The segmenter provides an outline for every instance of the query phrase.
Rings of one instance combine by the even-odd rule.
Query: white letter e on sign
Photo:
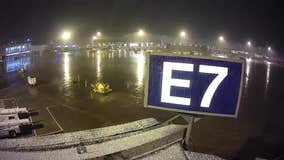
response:
[[[193,64],[182,63],[168,62],[164,62],[163,65],[162,87],[161,98],[161,102],[175,104],[185,105],[189,106],[191,103],[191,99],[189,98],[180,97],[172,96],[170,94],[171,90],[171,86],[174,86],[188,88],[190,87],[190,80],[188,80],[176,79],[172,78],[172,71],[175,70],[182,71],[193,72]]]

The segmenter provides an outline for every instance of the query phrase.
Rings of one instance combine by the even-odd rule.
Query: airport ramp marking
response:
[[[50,107],[46,107],[46,109],[50,115],[52,119],[53,119],[57,126],[58,126],[59,130],[51,132],[44,134],[40,135],[42,136],[55,134],[63,132],[64,130],[60,124],[58,122],[55,117],[51,112],[49,108],[54,107],[56,106],[48,106]]]

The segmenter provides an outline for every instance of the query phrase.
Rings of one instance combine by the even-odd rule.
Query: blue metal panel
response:
[[[243,63],[240,61],[232,61],[218,60],[197,58],[183,57],[178,57],[158,55],[150,55],[148,60],[149,64],[148,72],[148,84],[145,93],[146,102],[145,106],[157,108],[161,109],[172,110],[180,112],[192,113],[197,114],[205,114],[223,116],[236,117],[238,108],[239,98],[241,91],[242,78],[243,68]],[[193,70],[192,72],[177,70],[171,70],[171,78],[176,79],[186,80],[190,80],[190,85],[187,89],[187,87],[170,86],[170,96],[189,98],[191,99],[190,105],[182,105],[175,103],[166,103],[161,101],[161,97],[163,78],[163,66],[164,62],[172,62],[186,64],[193,64]],[[228,72],[226,76],[218,86],[214,93],[209,107],[201,107],[201,102],[204,95],[209,86],[212,82],[219,74],[215,74],[201,73],[199,69],[200,65],[204,65],[222,67],[226,68]]]

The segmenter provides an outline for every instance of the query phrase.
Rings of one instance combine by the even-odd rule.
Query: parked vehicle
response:
[[[19,134],[21,134],[21,127],[25,127],[33,125],[32,124],[29,119],[20,119],[18,115],[19,114],[8,114],[6,115],[0,115],[0,137],[4,137],[8,136],[11,137],[15,137]]]
[[[0,108],[0,117],[1,115],[14,114],[24,114],[29,113],[28,109],[26,108],[14,108],[8,109],[4,108]]]

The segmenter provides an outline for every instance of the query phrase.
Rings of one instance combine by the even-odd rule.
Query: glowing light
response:
[[[217,57],[222,58],[228,58],[228,56],[223,54],[218,54]]]
[[[252,45],[251,41],[248,41],[247,44],[248,47],[250,48]]]
[[[249,64],[252,60],[251,58],[247,58],[246,60]]]
[[[61,36],[62,40],[67,41],[71,39],[71,33],[68,31],[64,31]]]
[[[17,52],[9,54],[6,54],[6,56],[10,56],[22,54],[26,53],[30,53],[32,51],[26,51],[22,52]]]
[[[139,43],[130,43],[129,46],[132,47],[138,47],[139,45]]]
[[[224,42],[225,40],[226,39],[222,36],[219,36],[218,40],[219,38],[219,42]]]
[[[270,46],[267,48],[270,53],[272,50],[272,48]]]
[[[145,35],[145,34],[144,30],[140,29],[137,34],[139,34],[137,35],[141,37]]]
[[[93,36],[92,38],[93,40],[97,40],[99,38],[97,36]]]
[[[202,99],[201,103],[201,107],[209,108],[210,106],[210,104],[214,94],[216,91],[218,87],[228,74],[228,68],[226,67],[211,66],[207,65],[200,65],[199,68],[199,72],[202,73],[217,74],[216,78],[213,80],[205,92],[205,93]]]
[[[97,37],[101,37],[102,35],[102,33],[100,32],[98,32],[96,33]]]
[[[187,35],[185,31],[181,31],[180,34],[181,39],[182,38],[186,38],[186,34]]]
[[[180,97],[172,96],[170,94],[171,90],[171,86],[174,86],[188,88],[190,87],[190,80],[174,79],[172,77],[172,71],[175,70],[185,71],[189,72],[193,72],[193,64],[181,63],[168,62],[164,62],[163,65],[163,70],[162,87],[161,98],[161,102],[175,104],[186,105],[190,105],[191,103],[191,99],[189,98]]]
[[[10,55],[15,54],[22,53],[26,53],[30,51],[30,46],[29,44],[25,44],[23,45],[19,45],[5,48],[6,55],[12,54]]]

